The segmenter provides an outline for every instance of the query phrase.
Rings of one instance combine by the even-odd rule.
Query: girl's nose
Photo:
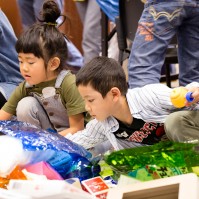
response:
[[[21,69],[24,71],[28,71],[28,67],[27,64],[24,63],[20,65]]]

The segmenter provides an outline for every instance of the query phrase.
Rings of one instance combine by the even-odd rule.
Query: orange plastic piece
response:
[[[20,167],[18,165],[11,173],[4,178],[2,177],[0,177],[0,188],[8,189],[7,188],[7,186],[10,180],[12,179],[27,180],[26,176],[24,175]]]

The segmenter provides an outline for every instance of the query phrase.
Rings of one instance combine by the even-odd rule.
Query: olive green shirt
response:
[[[61,99],[63,104],[67,110],[68,116],[74,115],[85,112],[85,105],[83,100],[76,86],[75,81],[75,75],[68,73],[62,82],[62,83],[59,90]],[[46,87],[54,87],[55,85],[56,79],[55,79],[35,85],[30,88],[25,88],[26,82],[24,81],[18,85],[14,91],[8,101],[2,108],[4,111],[9,113],[13,115],[16,115],[16,111],[17,105],[20,100],[25,97],[30,96],[30,92],[37,92],[38,94],[42,94],[42,89]]]

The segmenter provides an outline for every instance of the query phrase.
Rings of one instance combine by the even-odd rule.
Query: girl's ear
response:
[[[50,59],[48,64],[49,66],[49,70],[53,71],[57,69],[59,67],[60,63],[60,59],[57,57],[52,58]]]

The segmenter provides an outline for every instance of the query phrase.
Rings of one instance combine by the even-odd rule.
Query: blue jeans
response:
[[[10,23],[5,15],[1,9],[0,10],[0,72],[0,91],[7,100],[13,90],[23,79],[20,73],[18,61],[18,57],[17,53],[15,49],[15,44],[17,39],[15,35],[12,27]]]
[[[199,0],[147,0],[144,10],[140,19],[136,35],[132,47],[128,65],[129,73],[129,85],[131,88],[140,87],[152,83],[158,83],[160,78],[162,65],[163,66],[166,50],[173,36],[176,34],[178,41],[178,59],[180,68],[179,71],[179,83],[183,86],[191,82],[195,81],[199,82]]]

